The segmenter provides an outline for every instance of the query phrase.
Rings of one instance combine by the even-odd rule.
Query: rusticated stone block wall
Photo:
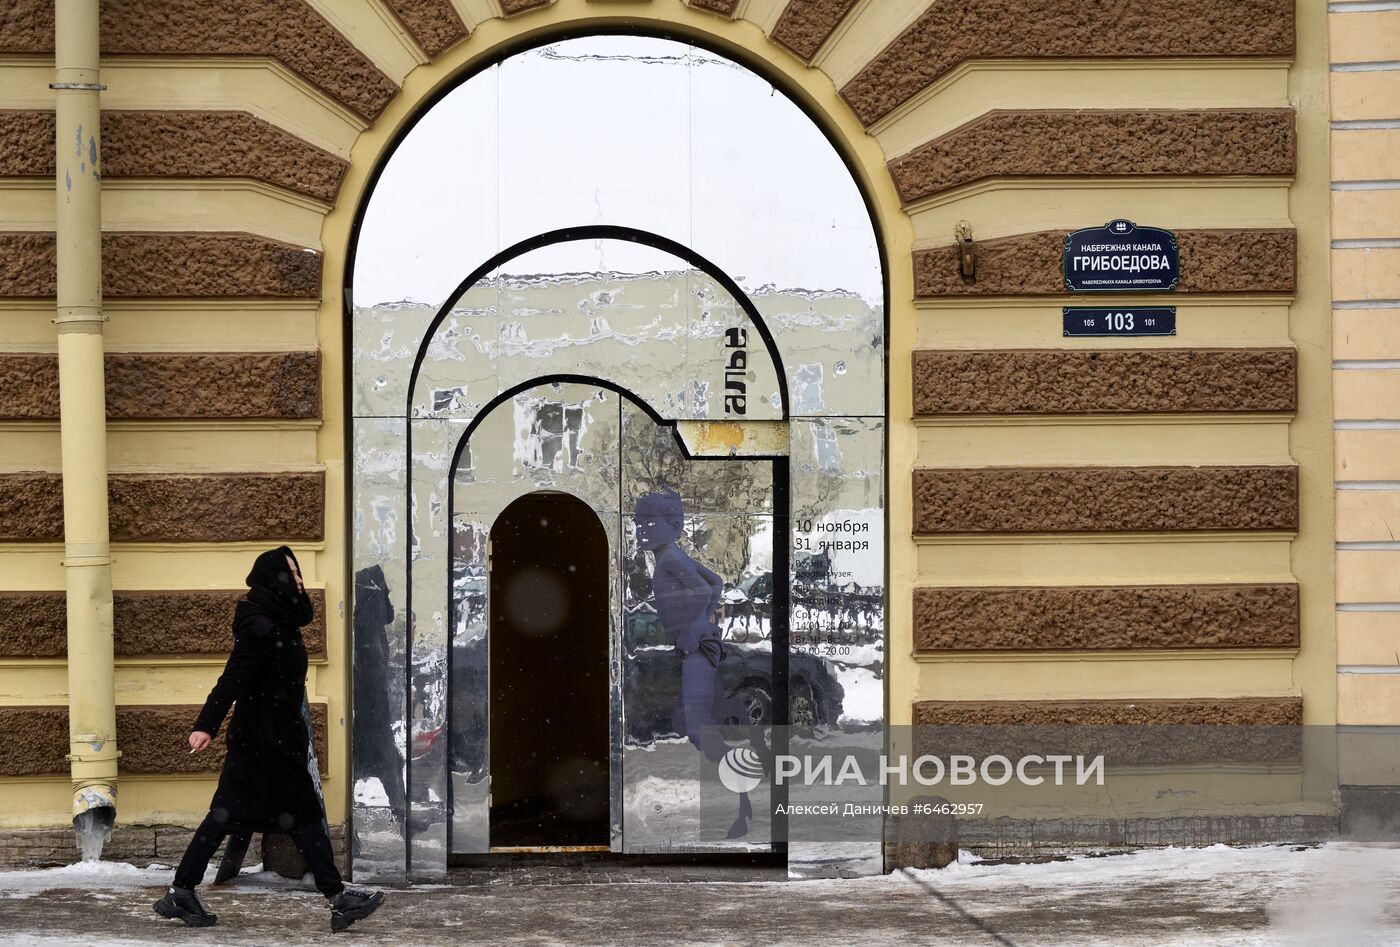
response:
[[[316,299],[320,294],[322,253],[256,235],[239,233],[109,232],[102,235],[104,297],[271,297]],[[54,297],[56,290],[56,247],[53,233],[0,232],[0,297]]]
[[[349,163],[249,113],[188,110],[102,112],[102,173],[105,178],[251,178],[294,191],[333,204]],[[0,110],[0,176],[35,176],[53,178],[55,171],[53,111]]]
[[[805,61],[810,61],[835,30],[855,4],[856,0],[789,0],[773,29],[771,38]]]
[[[869,126],[900,106],[962,62],[975,59],[1046,58],[1253,56],[1289,57],[1293,55],[1295,10],[1292,0],[1253,0],[1225,5],[1212,0],[1120,0],[1107,17],[1103,5],[1089,0],[934,0],[925,13],[863,67],[840,91],[861,122]]]
[[[549,5],[553,0],[499,0],[503,15],[510,16]]]
[[[101,4],[100,38],[102,55],[269,57],[280,62],[367,121],[373,121],[398,91],[398,85],[380,71],[371,60],[302,0],[224,0],[213,5],[205,0],[107,0]],[[0,18],[0,53],[53,54],[54,37],[53,3],[48,0],[8,0],[6,14]]]
[[[142,705],[118,705],[116,710],[117,738],[122,754],[118,764],[119,775],[185,775],[216,774],[221,770],[226,754],[222,729],[208,750],[195,754],[189,753],[188,736],[201,708],[197,705],[146,704]],[[62,706],[0,706],[0,777],[68,775],[68,709]],[[316,750],[322,773],[327,771],[326,735],[327,711],[325,703],[310,704]]]
[[[114,650],[117,657],[227,654],[232,648],[232,623],[235,604],[244,597],[245,590],[114,591]],[[0,591],[0,656],[18,658],[54,658],[66,655],[66,594],[59,591]],[[306,648],[311,657],[325,657],[325,593],[317,588],[310,591],[316,618],[301,630]]]
[[[468,29],[450,0],[385,0],[386,4],[407,29],[415,41],[430,58],[434,58],[468,36]]]
[[[1192,585],[1057,587],[916,587],[913,598],[914,646],[917,652],[958,651],[1274,648],[1296,648],[1299,643],[1299,594],[1297,585],[1279,583],[1262,585]]]
[[[923,350],[912,354],[915,414],[927,415],[1225,412],[1293,412],[1297,406],[1297,355],[1294,349],[1194,349]]]
[[[172,865],[178,863],[193,836],[194,828],[182,826],[118,824],[103,847],[103,860],[125,862],[141,868],[155,864]],[[54,829],[0,830],[0,865],[9,868],[45,868],[75,863],[81,858],[71,828]],[[348,875],[349,869],[344,823],[336,823],[329,826],[332,851],[337,865],[343,875]],[[245,865],[256,860],[256,845],[245,860]],[[223,849],[222,843],[212,862],[221,860]]]
[[[987,727],[1030,726],[1300,726],[1302,722],[1302,699],[1295,697],[1247,697],[1243,698],[1186,698],[1115,700],[947,701],[920,701],[915,704],[914,724],[921,726],[973,726]]]
[[[1295,530],[1298,516],[1297,468],[1290,466],[1175,467],[1042,467],[942,469],[928,468],[913,471],[914,533],[955,533],[1098,532],[1199,530]]]
[[[109,353],[105,359],[106,408],[109,419],[162,419],[225,418],[310,419],[320,416],[320,353],[303,351],[275,353]],[[56,419],[58,415],[58,357],[47,354],[0,354],[0,419]]]
[[[733,15],[738,6],[738,0],[685,0],[689,6],[728,17]]]
[[[1020,176],[1055,177],[1064,176],[1097,177],[1176,175],[1293,175],[1296,161],[1295,115],[1291,109],[1202,109],[1194,110],[1166,110],[992,111],[889,162],[889,167],[902,201],[908,204],[967,183],[991,177]]]
[[[324,474],[320,472],[185,475],[171,474],[121,474],[109,476],[109,512],[111,540],[117,542],[218,542],[320,540],[324,534]],[[0,474],[0,542],[60,542],[63,536],[61,475],[54,473]]]

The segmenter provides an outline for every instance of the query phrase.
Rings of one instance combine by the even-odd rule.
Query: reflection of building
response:
[[[312,699],[331,821],[350,825],[362,877],[429,877],[489,835],[491,568],[498,518],[518,499],[567,493],[600,525],[607,595],[597,608],[607,763],[625,768],[622,654],[650,634],[649,575],[621,516],[636,492],[667,484],[687,497],[694,553],[734,586],[730,638],[757,670],[735,683],[757,708],[785,705],[771,674],[786,620],[789,720],[882,738],[908,723],[1035,721],[1357,725],[1326,791],[1385,802],[1393,776],[1361,742],[1400,722],[1393,659],[1397,630],[1389,522],[1396,492],[1391,372],[1392,245],[1393,103],[1344,69],[1324,96],[1329,21],[1338,62],[1400,60],[1394,50],[1359,50],[1372,12],[1254,2],[1100,21],[1101,4],[1064,0],[1065,20],[946,17],[947,3],[743,3],[733,21],[673,1],[627,4],[628,29],[696,37],[697,48],[640,36],[573,39],[544,53],[520,49],[623,14],[575,0],[466,29],[457,11],[497,5],[422,0],[402,32],[385,18],[402,4],[311,3],[249,1],[318,51],[176,24],[156,39],[118,13],[108,17],[102,98],[103,173],[48,146],[74,137],[45,91],[54,42],[35,16],[0,34],[9,160],[1,242],[4,473],[0,473],[3,834],[68,824],[74,777],[122,778],[119,832],[164,819],[197,820],[217,761],[174,752],[227,647],[227,615],[253,552],[287,540],[301,552],[322,618],[310,631]],[[1181,241],[1181,284],[1173,294],[1073,296],[1062,285],[1063,235],[1119,218],[1171,229]],[[673,810],[675,773],[644,772],[631,797],[609,782],[607,844],[682,838],[696,826]],[[1066,338],[1062,307],[1177,307],[1175,337]],[[65,406],[58,410],[55,312],[83,316],[82,273],[104,276],[106,427],[95,346],[74,358],[64,329]],[[80,577],[105,568],[102,534],[116,544],[114,656],[105,656],[103,580]],[[378,567],[392,615],[367,622],[355,579]],[[1337,819],[1308,789],[1275,814]],[[64,738],[70,693],[75,735],[104,736],[94,756]],[[100,197],[105,237],[69,212]],[[75,226],[103,256],[72,268]],[[847,860],[875,866],[880,840],[864,838]],[[55,217],[53,173],[77,194]],[[69,577],[84,600],[98,607],[64,614]],[[360,700],[383,665],[382,705]],[[1169,799],[1135,816],[1170,820]],[[1095,26],[1046,37],[1058,22]],[[587,142],[559,161],[558,141]],[[554,585],[534,575],[537,605]]]

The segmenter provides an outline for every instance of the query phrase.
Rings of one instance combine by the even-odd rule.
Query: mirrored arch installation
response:
[[[715,723],[748,714],[765,739],[786,745],[789,719],[806,739],[839,729],[881,746],[884,718],[884,533],[885,299],[877,236],[859,189],[826,137],[798,107],[751,70],[707,50],[668,39],[614,35],[570,39],[520,52],[473,75],[436,101],[393,148],[360,212],[347,305],[351,373],[354,686],[352,856],[356,878],[442,878],[451,854],[491,851],[486,740],[508,738],[507,721],[491,719],[483,665],[489,620],[486,540],[495,516],[514,498],[538,490],[567,492],[589,504],[608,532],[610,624],[610,849],[621,852],[740,850],[781,851],[795,875],[879,871],[881,838],[801,839],[769,812],[785,791],[766,782],[753,792],[755,816],[737,819],[721,794],[725,823],[716,835],[702,812],[718,751],[698,723],[694,694],[715,692]],[[675,654],[689,642],[662,574],[679,567],[714,577],[704,623],[725,652],[707,672]],[[675,536],[660,548],[637,527],[659,504],[674,513]]]

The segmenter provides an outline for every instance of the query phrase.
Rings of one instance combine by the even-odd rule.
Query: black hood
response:
[[[289,556],[300,574],[299,562],[289,547],[281,546],[259,555],[245,581],[250,588],[248,600],[264,608],[284,623],[299,627],[311,622],[315,616],[308,594],[298,590],[287,560]]]

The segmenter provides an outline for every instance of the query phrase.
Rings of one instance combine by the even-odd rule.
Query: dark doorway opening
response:
[[[491,850],[560,847],[603,847],[609,845],[609,581],[607,536],[597,515],[584,502],[564,493],[538,492],[515,500],[498,518],[490,533],[489,599]]]

